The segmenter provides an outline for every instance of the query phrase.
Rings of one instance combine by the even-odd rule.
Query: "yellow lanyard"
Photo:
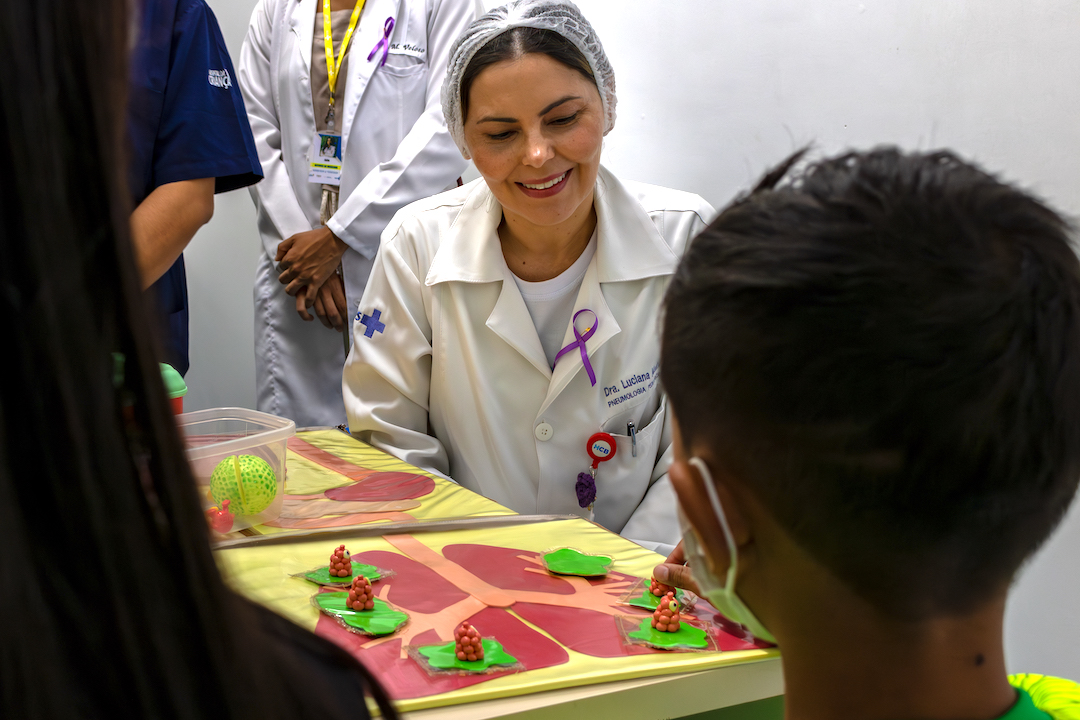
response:
[[[324,46],[328,75],[329,97],[328,128],[332,133],[334,129],[334,104],[335,90],[338,73],[341,63],[365,3],[365,0],[358,0],[351,15],[350,22],[335,62],[332,33],[331,6],[331,0],[323,0],[324,34]]]

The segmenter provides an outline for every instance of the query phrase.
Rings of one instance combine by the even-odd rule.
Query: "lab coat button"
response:
[[[553,428],[548,422],[542,422],[536,426],[534,432],[535,436],[539,441],[546,442],[553,436]]]

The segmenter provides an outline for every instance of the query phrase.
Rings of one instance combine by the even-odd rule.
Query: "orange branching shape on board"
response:
[[[437,636],[445,642],[453,638],[454,630],[462,620],[471,617],[486,607],[481,601],[471,595],[435,613],[423,613],[408,609],[409,619],[408,623],[394,634],[372,639],[360,646],[365,649],[371,648],[386,642],[401,639],[401,658],[405,658],[407,654],[406,647],[411,644],[415,638],[430,630],[434,630]],[[384,583],[378,590],[377,598],[390,603],[389,593],[391,586]]]
[[[401,658],[406,656],[406,647],[413,639],[429,630],[433,630],[444,643],[454,639],[454,631],[461,623],[486,607],[507,608],[518,602],[591,610],[613,616],[623,612],[615,601],[632,581],[626,580],[606,581],[594,584],[584,577],[562,576],[562,580],[570,584],[575,592],[564,594],[516,589],[508,590],[496,587],[409,535],[388,535],[383,538],[404,555],[426,566],[470,596],[435,613],[424,613],[409,611],[409,623],[394,635],[373,639],[361,647],[369,648],[391,640],[400,639],[402,644]],[[547,576],[539,556],[518,556],[518,558],[538,566],[524,571]],[[378,598],[391,603],[392,582],[379,588]]]
[[[626,611],[614,601],[624,593],[632,581],[628,580],[612,580],[594,584],[586,578],[577,576],[559,576],[562,580],[568,582],[574,589],[574,594],[564,595],[532,591],[514,591],[516,601],[555,606],[586,609],[614,616]],[[519,558],[535,564],[538,568],[526,568],[526,572],[531,572],[542,575],[548,575],[547,571],[542,569],[543,563],[539,556],[519,556]]]

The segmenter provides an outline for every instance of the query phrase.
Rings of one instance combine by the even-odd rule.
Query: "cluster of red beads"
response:
[[[655,597],[662,597],[670,592],[674,592],[675,588],[672,586],[661,583],[654,578],[652,578],[649,590]]]
[[[679,602],[675,599],[673,592],[668,592],[661,600],[659,605],[654,612],[652,619],[652,627],[661,632],[677,632],[680,628]]]
[[[332,577],[341,577],[343,578],[352,576],[352,566],[350,553],[346,550],[344,545],[340,545],[333,553],[330,558],[329,567],[329,575]]]
[[[374,594],[371,584],[364,575],[359,575],[353,579],[352,585],[348,593],[346,604],[349,608],[355,611],[372,610],[374,607]]]
[[[475,661],[484,659],[484,654],[481,637],[475,628],[465,621],[455,629],[455,650],[457,658],[464,661]]]

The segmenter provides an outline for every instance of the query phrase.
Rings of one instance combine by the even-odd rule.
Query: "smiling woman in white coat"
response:
[[[663,294],[686,244],[712,217],[712,208],[698,195],[620,180],[600,165],[601,142],[615,120],[614,75],[593,30],[572,3],[529,0],[498,8],[474,23],[453,48],[442,104],[452,135],[483,176],[476,182],[405,207],[387,228],[353,327],[353,346],[344,370],[344,395],[352,434],[406,461],[437,472],[520,513],[579,513],[650,548],[665,550],[679,541],[674,496],[666,477],[671,442],[666,401],[658,380],[660,311]]]
[[[364,289],[383,229],[402,206],[453,186],[466,165],[447,131],[439,100],[451,44],[482,10],[479,0],[260,0],[253,14],[240,57],[238,73],[265,179],[252,188],[263,246],[254,287],[257,396],[258,409],[294,419],[298,426],[339,424],[344,421],[340,376],[346,353],[342,335]],[[342,163],[336,178],[312,174],[312,160],[326,161],[326,147],[340,149]],[[325,52],[324,30],[330,30],[332,52]],[[332,18],[324,25],[324,7]]]

